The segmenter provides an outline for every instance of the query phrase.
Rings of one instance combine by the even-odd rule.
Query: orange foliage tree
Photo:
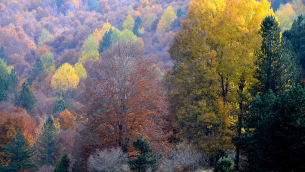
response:
[[[141,48],[135,43],[131,42],[118,42],[102,54],[99,61],[88,61],[85,65],[87,69],[88,75],[85,81],[86,87],[86,94],[88,97],[84,100],[85,106],[84,111],[87,118],[86,129],[84,137],[84,142],[82,156],[87,157],[95,148],[114,147],[121,147],[123,151],[133,154],[132,143],[142,134],[149,142],[154,150],[164,150],[165,141],[167,136],[165,119],[168,113],[165,98],[166,93],[161,84],[155,69],[151,64],[151,61],[141,59],[143,52]]]

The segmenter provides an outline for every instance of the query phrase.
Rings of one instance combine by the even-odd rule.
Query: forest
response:
[[[209,171],[222,172],[276,172],[305,171],[303,160],[305,151],[305,0],[0,0],[0,172],[192,172],[205,172]]]

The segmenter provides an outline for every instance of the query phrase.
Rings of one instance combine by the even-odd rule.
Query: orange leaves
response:
[[[61,113],[60,114],[58,118],[57,119],[60,124],[60,129],[66,130],[69,129],[75,130],[76,128],[76,117],[70,112],[66,109],[66,110]]]

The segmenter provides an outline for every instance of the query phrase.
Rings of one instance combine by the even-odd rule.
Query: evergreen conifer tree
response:
[[[137,36],[138,38],[140,36],[139,31],[139,25],[135,24],[133,28],[133,34]]]
[[[233,172],[235,171],[233,167],[231,167],[232,165],[232,161],[230,157],[223,157],[225,158],[220,158],[217,163],[216,166],[215,172]]]
[[[36,58],[35,64],[34,64],[31,72],[30,79],[29,78],[30,82],[31,82],[37,78],[35,77],[37,77],[42,73],[43,73],[45,69],[44,68],[43,64],[40,58]],[[30,85],[32,84],[30,83],[29,83]]]
[[[283,50],[282,52],[281,35],[279,25],[274,16],[267,16],[261,24],[261,29],[260,31],[263,39],[262,42],[261,51],[256,54],[258,58],[256,62],[257,68],[255,76],[259,81],[256,87],[256,92],[263,94],[268,92],[270,88],[274,93],[278,93],[283,90],[287,83],[288,79],[284,77],[285,73],[284,65],[282,60]]]
[[[138,154],[136,155],[136,159],[130,159],[129,162],[131,169],[131,170],[135,170],[139,172],[143,172],[155,164],[160,160],[162,156],[161,154],[158,156],[152,152],[152,150],[149,145],[149,144],[146,139],[143,138],[143,136],[141,136],[133,143],[133,147],[137,150]]]
[[[55,103],[53,105],[53,111],[52,113],[53,115],[56,114],[63,112],[67,107],[66,103],[64,102],[65,101],[59,98],[57,98]]]
[[[13,172],[11,171],[18,172],[22,171],[35,167],[35,164],[32,158],[35,154],[35,150],[34,150],[29,147],[27,139],[25,138],[21,132],[18,132],[15,137],[11,137],[11,145],[7,144],[6,146],[2,146],[5,152],[4,154],[0,154],[3,158],[9,159],[8,164],[7,166],[1,166],[1,163],[0,166],[0,171],[3,172]]]
[[[136,25],[140,26],[142,22],[142,20],[140,16],[138,16],[135,20],[135,25]]]
[[[182,16],[184,13],[180,7],[177,11],[177,15],[176,13],[177,17],[178,17]]]
[[[1,59],[6,62],[8,57],[7,56],[5,52],[4,46],[2,44],[0,47],[0,59]]]
[[[8,75],[6,62],[3,61],[5,60],[0,59],[0,102],[2,101],[6,101],[8,97],[8,96],[9,80],[8,82],[9,78]]]
[[[105,51],[106,49],[110,47],[112,43],[111,40],[111,36],[113,32],[111,28],[109,31],[104,34],[103,38],[100,42],[99,53],[101,53]]]
[[[17,96],[16,103],[17,106],[25,109],[28,111],[31,111],[33,109],[36,102],[36,99],[33,93],[30,89],[30,88],[26,82],[25,81],[22,85],[22,88]]]
[[[60,162],[58,163],[57,163],[56,167],[53,172],[69,172],[69,167],[71,162],[67,154],[64,154],[62,157]]]
[[[59,143],[59,138],[60,140],[59,133],[59,129],[55,125],[53,117],[49,116],[43,126],[40,133],[35,146],[38,152],[37,153],[36,158],[37,156],[37,161],[40,166],[45,165],[55,165],[58,159],[61,150],[61,146]]]
[[[13,90],[15,90],[18,83],[18,79],[19,81],[18,76],[14,68],[11,70],[10,77],[12,82],[12,86]]]

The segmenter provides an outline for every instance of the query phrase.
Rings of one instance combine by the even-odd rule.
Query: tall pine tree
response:
[[[22,85],[22,88],[18,94],[16,100],[16,105],[19,107],[26,109],[27,111],[31,111],[33,109],[36,102],[36,99],[33,93],[30,89],[30,88],[26,82],[25,81]]]
[[[61,160],[56,166],[56,167],[53,172],[69,172],[69,167],[71,162],[67,154],[64,154],[61,159]]]
[[[283,54],[281,40],[281,35],[279,25],[274,16],[267,16],[261,24],[261,29],[260,31],[263,39],[262,42],[261,51],[257,53],[257,58],[256,65],[257,67],[255,77],[259,81],[256,87],[256,92],[262,94],[267,93],[270,88],[274,93],[278,93],[284,90],[288,80],[289,79],[284,77],[285,73],[284,65],[282,62],[282,56]]]
[[[143,138],[143,136],[141,136],[133,143],[133,147],[137,150],[136,159],[130,159],[129,162],[132,171],[136,170],[138,172],[143,172],[148,169],[153,165],[157,163],[161,158],[162,156],[161,154],[158,156],[152,152],[152,150],[149,145],[149,144],[146,139]]]
[[[111,40],[111,36],[113,32],[111,28],[110,30],[105,33],[102,40],[100,42],[99,53],[101,53],[105,51],[106,49],[110,47],[112,43]]]
[[[37,161],[39,166],[46,165],[55,165],[60,155],[61,151],[61,146],[59,142],[60,137],[59,136],[59,128],[55,125],[54,120],[52,116],[49,116],[43,126],[40,133],[35,146],[38,152],[37,153]]]
[[[10,78],[8,74],[6,62],[4,60],[0,59],[0,102],[2,101],[6,101],[8,97],[8,92],[9,88]]]
[[[28,80],[28,82],[31,86],[32,81],[36,79],[36,77],[37,77],[42,73],[43,73],[45,69],[44,68],[43,64],[40,58],[36,58],[35,64],[34,64],[31,72],[30,77]]]
[[[23,171],[35,167],[35,164],[33,160],[33,157],[35,153],[35,150],[30,148],[30,147],[27,140],[23,135],[21,132],[18,132],[15,137],[12,137],[11,141],[11,145],[7,145],[2,147],[3,148],[5,152],[4,154],[0,154],[3,158],[9,159],[7,166],[1,166],[1,163],[0,166],[0,171],[3,172],[13,172],[11,171],[18,172]]]

